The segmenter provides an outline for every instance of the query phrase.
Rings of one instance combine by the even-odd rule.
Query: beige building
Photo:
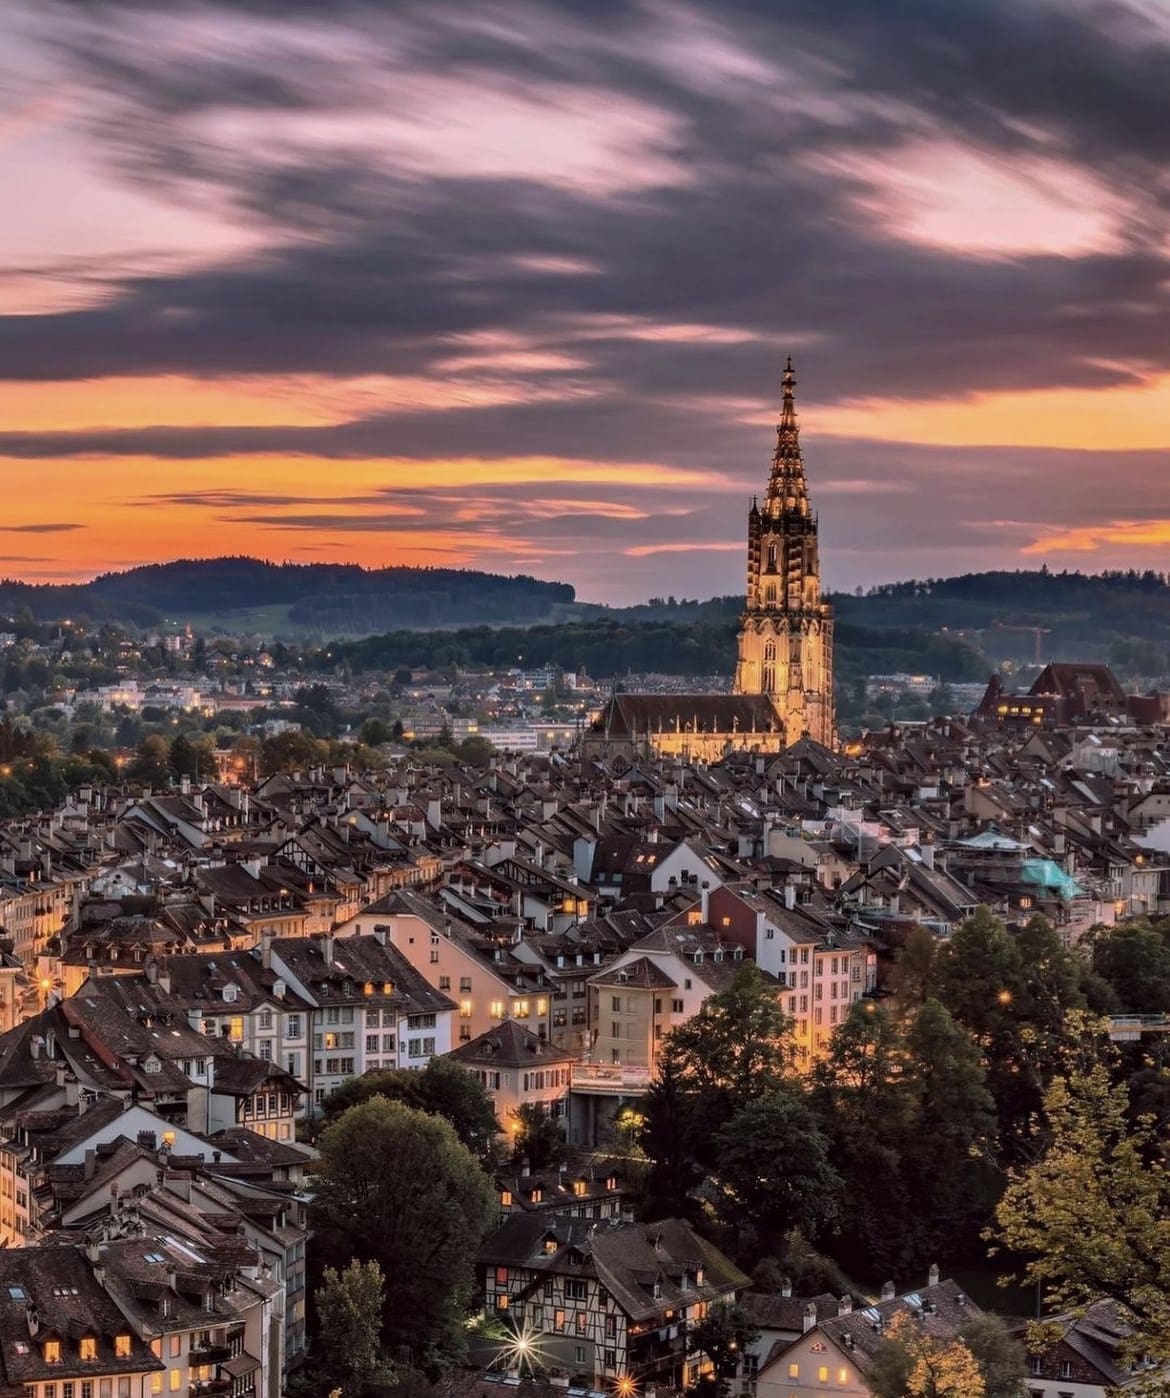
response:
[[[783,379],[782,409],[769,483],[762,507],[754,500],[749,514],[746,610],[743,615],[735,684],[736,694],[768,696],[775,708],[788,745],[806,734],[826,746],[834,746],[836,736],[833,691],[833,615],[831,606],[821,599],[817,518],[810,506],[795,409],[795,379],[790,358]]]
[[[497,1027],[454,1049],[450,1056],[476,1076],[492,1101],[501,1130],[508,1136],[515,1130],[521,1107],[537,1108],[553,1118],[565,1117],[574,1055],[557,1048],[514,1021],[506,1020]]]
[[[552,987],[535,988],[526,981],[519,985],[505,973],[505,962],[497,969],[475,943],[472,931],[459,920],[446,917],[432,902],[410,890],[400,890],[370,905],[337,929],[337,936],[369,935],[384,929],[388,940],[432,987],[450,996],[457,1003],[455,1043],[468,1043],[508,1019],[514,1020],[533,1032],[549,1039]]]

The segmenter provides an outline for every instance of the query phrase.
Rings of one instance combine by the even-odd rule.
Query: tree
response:
[[[999,1177],[993,1161],[996,1125],[995,1103],[987,1087],[979,1048],[936,999],[928,999],[915,1017],[906,1034],[905,1085],[910,1104],[905,1137],[900,1150],[903,1185],[915,1202],[915,1261],[921,1263],[946,1251],[952,1258],[974,1248],[999,1192]]]
[[[982,1377],[987,1398],[1022,1398],[1026,1390],[1022,1376],[1027,1369],[1027,1355],[1024,1343],[1009,1333],[998,1316],[984,1312],[972,1316],[961,1328],[960,1337],[974,1357]]]
[[[481,1161],[488,1164],[494,1160],[500,1128],[491,1099],[476,1076],[449,1056],[437,1056],[430,1059],[423,1070],[389,1069],[347,1079],[327,1097],[323,1105],[326,1119],[333,1120],[351,1107],[378,1096],[442,1117],[451,1125],[460,1141]]]
[[[558,1120],[550,1115],[541,1105],[528,1103],[520,1105],[509,1124],[513,1131],[512,1157],[514,1162],[527,1161],[532,1168],[539,1170],[554,1168],[563,1160],[568,1146],[563,1130]]]
[[[652,1163],[647,1180],[646,1215],[651,1218],[692,1215],[695,1207],[691,1192],[703,1177],[703,1169],[696,1157],[697,1101],[677,1064],[667,1061],[662,1063],[644,1098],[638,1143]]]
[[[874,1354],[866,1374],[866,1385],[875,1398],[988,1398],[984,1379],[974,1355],[961,1338],[945,1339],[934,1337],[918,1327],[907,1311],[898,1311],[890,1323],[885,1338]]]
[[[382,718],[370,717],[365,720],[359,731],[359,739],[362,744],[371,747],[376,747],[390,740],[390,728]]]
[[[705,1000],[698,1013],[669,1033],[660,1060],[695,1099],[694,1125],[698,1133],[694,1143],[698,1160],[709,1164],[713,1135],[748,1101],[781,1085],[790,1072],[795,1055],[791,1023],[783,1013],[774,987],[751,962],[737,967],[730,986]]]
[[[707,1356],[712,1365],[714,1382],[709,1387],[716,1395],[726,1395],[736,1374],[746,1348],[758,1338],[759,1333],[741,1306],[719,1302],[712,1305],[704,1318],[691,1328],[689,1336],[690,1347]]]
[[[135,758],[128,770],[129,778],[144,785],[161,786],[168,784],[171,772],[170,763],[170,748],[167,740],[160,735],[154,734],[144,738],[138,746]]]
[[[473,1290],[475,1253],[495,1214],[495,1189],[447,1121],[376,1096],[347,1111],[321,1133],[312,1217],[320,1254],[378,1261],[384,1274],[383,1336],[390,1350],[400,1347],[417,1367],[436,1370],[457,1360],[465,1348],[464,1312]]]
[[[360,1392],[364,1387],[388,1376],[381,1349],[382,1318],[384,1299],[384,1279],[379,1263],[353,1260],[342,1272],[328,1266],[315,1296],[319,1327],[317,1342],[323,1386],[340,1386],[348,1393]]]
[[[1143,918],[1127,922],[1097,933],[1093,939],[1092,970],[1114,989],[1121,1011],[1137,1013],[1164,1013],[1170,1010],[1170,939]]]
[[[1170,1174],[1150,1123],[1131,1123],[1127,1086],[1114,1084],[1104,1063],[1054,1079],[1044,1101],[1048,1140],[1045,1151],[1033,1164],[1014,1170],[996,1212],[996,1237],[1012,1251],[1028,1258],[1023,1279],[1044,1288],[1048,1302],[1056,1306],[1082,1305],[1101,1298],[1113,1299],[1129,1314],[1136,1329],[1132,1352],[1170,1362]]]
[[[788,1085],[746,1103],[717,1134],[715,1141],[715,1176],[720,1192],[716,1209],[725,1222],[752,1241],[751,1249],[757,1257],[780,1249],[786,1232],[794,1228],[813,1236],[836,1219],[840,1208],[841,1178],[830,1162],[828,1145],[800,1088]]]
[[[831,1040],[829,1054],[814,1068],[810,1099],[821,1130],[830,1145],[830,1157],[844,1184],[841,1214],[834,1235],[823,1241],[847,1272],[887,1276],[907,1270],[916,1257],[915,1229],[916,1211],[902,1179],[902,1158],[915,1105],[903,1072],[905,1046],[893,1017],[873,1001],[858,1001]]]
[[[916,925],[910,929],[905,942],[896,955],[888,985],[900,1016],[909,1016],[922,1006],[925,1000],[936,993],[938,972],[938,943],[934,934],[924,927]]]

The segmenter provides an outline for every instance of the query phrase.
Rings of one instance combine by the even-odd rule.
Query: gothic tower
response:
[[[810,507],[794,402],[795,377],[790,357],[783,378],[783,401],[775,454],[763,506],[753,499],[748,521],[748,556],[746,604],[739,636],[735,693],[767,695],[775,707],[789,745],[805,734],[830,747],[836,739],[833,688],[833,607],[821,600],[818,551],[818,522]]]

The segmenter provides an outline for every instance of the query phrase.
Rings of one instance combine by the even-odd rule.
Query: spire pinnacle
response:
[[[782,379],[782,402],[780,419],[777,425],[777,442],[767,494],[767,511],[771,514],[793,513],[806,516],[810,513],[795,405],[795,392],[796,380],[791,356],[788,355]]]

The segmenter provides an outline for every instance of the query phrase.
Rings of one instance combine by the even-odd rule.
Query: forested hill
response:
[[[1170,669],[1170,588],[1165,574],[1150,570],[1089,573],[1040,571],[990,572],[885,585],[860,596],[841,593],[833,597],[839,622],[874,628],[907,627],[962,637],[993,660],[1035,660],[1038,646],[1041,659],[1104,660],[1131,672],[1157,676]]]
[[[244,556],[201,560],[180,560],[109,573],[81,585],[34,585],[12,580],[0,580],[0,614],[18,615],[26,610],[39,620],[83,616],[157,626],[162,621],[273,632],[281,629],[311,631],[326,635],[361,634],[398,627],[439,627],[448,625],[526,623],[549,619],[557,609],[574,601],[574,588],[566,584],[453,569],[405,567],[371,569],[341,564],[276,564]]]

